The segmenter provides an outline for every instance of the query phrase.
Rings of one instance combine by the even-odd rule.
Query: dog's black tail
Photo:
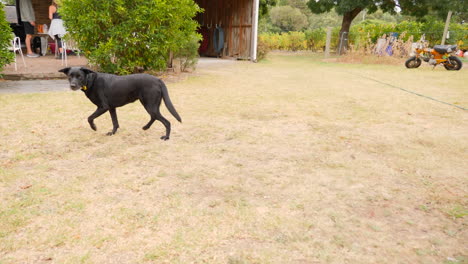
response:
[[[163,99],[166,106],[170,113],[180,122],[182,122],[181,118],[180,117],[172,103],[169,96],[168,90],[166,86],[163,81],[160,81],[161,83]]]

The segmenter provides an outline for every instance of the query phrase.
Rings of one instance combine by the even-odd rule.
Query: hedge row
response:
[[[444,23],[440,21],[435,21],[426,23],[406,21],[398,24],[392,23],[380,23],[376,21],[364,21],[366,22],[352,26],[349,35],[349,43],[356,48],[369,42],[374,43],[385,34],[387,35],[395,33],[402,37],[402,41],[406,41],[412,36],[414,41],[418,41],[424,33],[425,39],[431,45],[435,45],[440,43],[444,28]],[[274,33],[265,33],[260,35],[260,42],[272,50],[286,50],[290,51],[305,50],[310,50],[315,51],[324,49],[326,41],[326,29],[322,28],[302,32]],[[450,24],[449,37],[446,41],[446,44],[457,44],[461,46],[468,46],[468,25],[454,24]],[[335,49],[338,44],[339,36],[339,28],[333,28],[332,33],[331,48]]]

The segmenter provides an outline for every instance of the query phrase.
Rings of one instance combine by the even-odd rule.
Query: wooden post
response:
[[[227,9],[229,28],[229,30],[227,34],[228,42],[228,49],[227,56],[231,56],[231,54],[233,54],[233,32],[232,26],[233,22],[232,20],[233,18],[232,12],[233,8],[233,6],[232,2],[230,2]]]
[[[447,17],[444,29],[443,36],[441,43],[441,45],[444,45],[446,39],[449,26],[452,13],[452,11],[449,11]]]
[[[325,54],[325,58],[328,58],[330,54],[331,37],[332,33],[332,27],[327,27],[327,36],[326,41]]]
[[[258,26],[259,6],[259,0],[254,0],[253,3],[253,9],[252,30],[252,40],[251,57],[251,61],[256,62],[257,60],[257,52],[258,30]]]
[[[239,57],[243,57],[242,49],[243,39],[243,30],[242,25],[243,27],[243,21],[244,5],[244,1],[242,0],[240,2],[240,9],[239,26]]]

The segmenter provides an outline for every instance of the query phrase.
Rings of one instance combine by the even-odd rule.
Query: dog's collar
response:
[[[81,89],[81,90],[86,91],[88,89],[87,86],[83,86]]]

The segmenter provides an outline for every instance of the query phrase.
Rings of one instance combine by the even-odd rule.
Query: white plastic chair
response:
[[[66,40],[65,42],[63,39],[60,40],[62,49],[62,52],[59,51],[58,42],[57,38],[55,38],[55,57],[57,57],[60,53],[61,57],[61,65],[63,66],[65,62],[66,67],[67,66],[68,66],[66,55],[67,56],[66,50],[67,48]]]
[[[14,52],[15,55],[14,60],[15,67],[15,71],[17,71],[17,67],[16,52],[18,51],[21,56],[24,66],[25,67],[26,67],[26,63],[25,62],[23,53],[21,47],[21,42],[20,38],[15,36],[11,42],[12,43],[12,47],[9,49]]]
[[[54,52],[55,50],[54,54],[55,52],[55,56],[56,58],[59,52],[58,47],[58,42],[56,38],[54,38],[55,44]]]
[[[67,62],[68,57],[67,50],[70,50],[76,53],[79,59],[81,51],[78,48],[75,41],[73,39],[69,39],[66,41],[65,42],[62,38],[62,67],[65,61],[65,66],[68,66],[68,60]]]
[[[65,61],[65,66],[68,66],[67,55],[67,42],[63,40],[61,40],[62,44],[62,54],[61,58],[62,62],[62,67],[64,64]]]
[[[72,39],[69,38],[66,42],[67,48],[75,53],[78,57],[79,59],[80,57],[81,50],[78,47],[76,42]]]

